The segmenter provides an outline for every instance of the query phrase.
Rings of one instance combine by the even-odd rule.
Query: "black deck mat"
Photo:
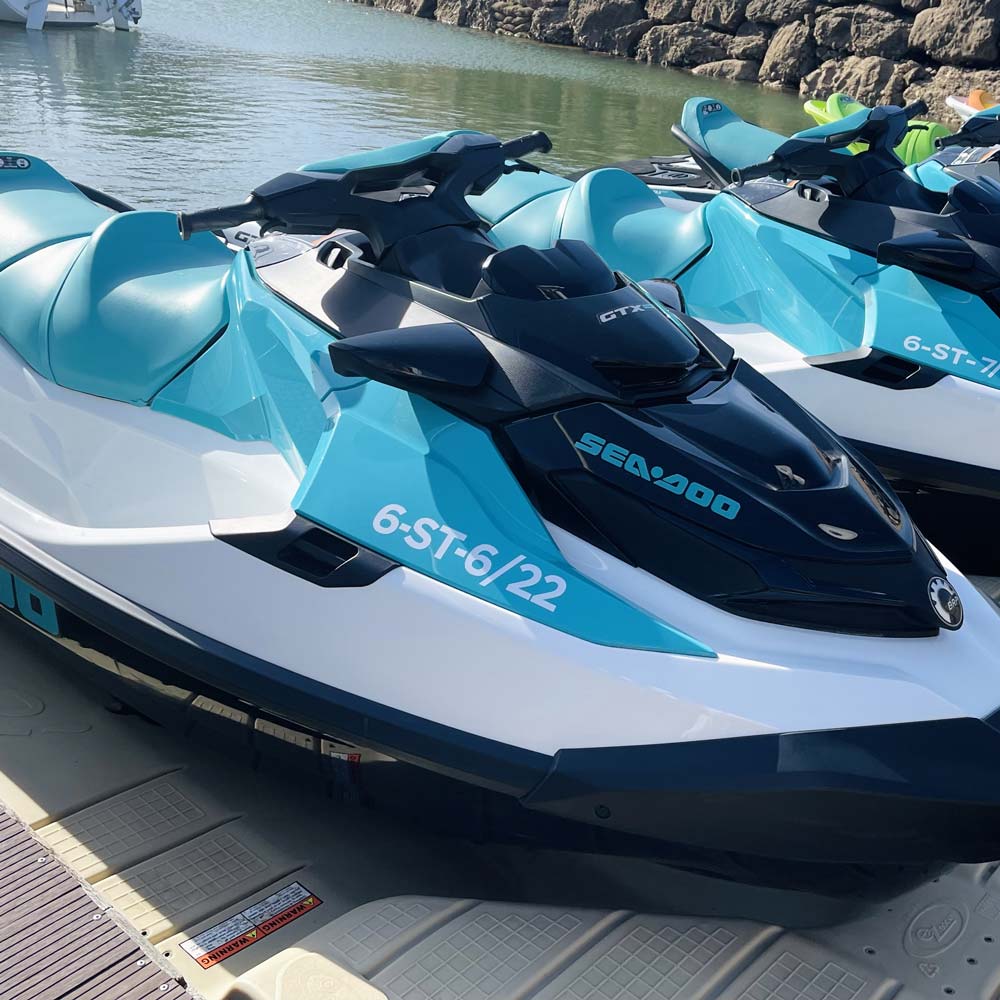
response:
[[[170,976],[117,921],[110,908],[104,905],[11,814],[0,805],[0,1000],[192,1000],[183,984]]]

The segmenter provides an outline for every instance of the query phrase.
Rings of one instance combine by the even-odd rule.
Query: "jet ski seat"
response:
[[[28,254],[56,243],[88,235],[109,217],[109,210],[95,204],[48,164],[38,159],[0,153],[4,165],[0,177],[0,271]]]
[[[781,145],[787,140],[785,136],[749,123],[719,101],[703,97],[688,99],[684,106],[680,123],[682,131],[710,154],[719,163],[729,171],[764,161]]]
[[[49,353],[54,379],[66,387],[113,399],[144,405],[226,327],[227,313],[223,286],[234,256],[211,233],[198,234],[189,241],[181,241],[174,212],[130,212],[112,216],[95,231],[71,267],[56,298],[50,318]]]
[[[564,240],[581,240],[593,247],[610,268],[623,272],[636,281],[673,276],[710,246],[711,238],[704,219],[704,204],[693,205],[678,198],[661,199],[643,181],[625,171],[613,167],[592,171],[579,180],[566,196],[558,236]]]
[[[5,257],[21,255],[0,272],[0,333],[37,372],[65,387],[120,401],[145,405],[227,325],[227,314],[223,286],[233,255],[211,234],[199,234],[188,242],[181,241],[173,212],[133,212],[111,215],[71,189],[86,205],[79,204],[65,189],[53,184],[42,199],[32,189],[11,200],[17,212],[30,222],[9,238],[6,233],[0,242]],[[67,213],[56,216],[61,226],[50,220],[54,194]],[[29,215],[24,205],[36,206]]]

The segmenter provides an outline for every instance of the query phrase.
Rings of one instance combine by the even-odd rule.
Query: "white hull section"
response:
[[[131,24],[138,23],[142,10],[142,0],[0,0],[0,21],[24,24],[28,29],[39,30],[45,27],[90,27],[112,21],[119,30],[128,30]]]
[[[730,324],[702,321],[732,346],[739,355],[842,437],[991,470],[1000,470],[1000,439],[996,434],[998,389],[948,375],[927,388],[900,390],[885,388],[819,368],[807,361],[806,356],[765,328],[751,324]]]
[[[292,517],[288,502],[299,481],[268,444],[240,445],[210,430],[141,408],[64,390],[29,372],[9,349],[0,346],[0,540],[109,603],[129,601],[135,614],[161,616],[226,645],[336,688],[466,732],[544,753],[571,747],[635,745],[985,715],[1000,704],[1000,614],[953,569],[950,575],[966,607],[963,628],[926,639],[884,639],[813,632],[737,618],[616,560],[555,527],[550,529],[567,558],[583,573],[708,645],[720,654],[714,660],[600,646],[535,623],[414,571],[399,567],[365,588],[325,589],[278,570],[213,536],[208,522],[257,515]]]

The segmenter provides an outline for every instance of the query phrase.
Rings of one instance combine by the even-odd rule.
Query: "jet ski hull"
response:
[[[79,577],[66,580],[53,560],[36,561],[5,540],[0,543],[0,608],[71,651],[100,685],[164,723],[190,727],[199,714],[224,723],[235,748],[270,737],[301,766],[315,769],[350,758],[375,803],[398,807],[404,785],[418,818],[462,833],[651,858],[728,878],[848,896],[887,897],[955,861],[985,861],[1000,852],[1000,787],[990,766],[1000,748],[1000,717],[947,719],[812,732],[778,733],[670,744],[566,749],[550,755],[483,738],[352,695],[189,630]],[[429,773],[435,816],[422,806],[421,776]],[[480,796],[479,826],[469,829],[469,796]],[[393,763],[396,777],[364,777]]]

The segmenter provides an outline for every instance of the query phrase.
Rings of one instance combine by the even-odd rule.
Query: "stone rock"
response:
[[[749,0],[745,13],[747,20],[774,25],[783,25],[803,20],[808,15],[812,14],[816,6],[815,0]]]
[[[494,30],[498,34],[519,37],[525,37],[529,36],[534,9],[519,0],[493,0],[493,12],[496,25]]]
[[[687,22],[691,20],[694,0],[648,0],[646,7],[647,16],[656,23],[663,24],[670,24]]]
[[[955,95],[962,96],[968,94],[970,90],[977,88],[1000,94],[1000,69],[971,71],[954,67],[943,66],[934,73],[929,73],[922,79],[917,80],[907,87],[903,96],[906,103],[922,100],[926,101],[929,107],[928,118],[957,126],[960,120],[955,112],[946,105],[945,100],[948,96]]]
[[[936,6],[939,0],[901,0],[901,5],[903,9],[909,12],[914,13]]]
[[[550,44],[573,45],[573,31],[568,12],[568,3],[549,6],[544,6],[534,10],[529,31],[529,36],[538,41]]]
[[[379,7],[389,10],[418,17],[431,18],[435,16],[436,0],[373,0],[372,6]]]
[[[618,40],[617,30],[631,26],[645,19],[645,12],[641,0],[570,0],[568,14],[575,44],[585,49],[609,52],[615,51]]]
[[[911,48],[924,52],[933,60],[940,63],[971,66],[993,66],[998,60],[998,36],[1000,32],[1000,0],[943,0],[941,6],[923,10],[916,14],[909,40]]]
[[[701,76],[742,81],[757,81],[760,69],[760,63],[756,61],[747,59],[727,59],[703,64],[693,68],[691,73]]]
[[[741,25],[729,43],[729,54],[732,59],[739,60],[750,60],[758,63],[764,58],[772,32],[769,27],[756,22],[748,21]]]
[[[816,66],[815,44],[809,25],[804,22],[794,22],[780,26],[772,38],[761,65],[759,77],[760,81],[766,85],[778,87],[798,85],[800,80]]]
[[[694,22],[734,34],[745,19],[747,0],[695,0],[692,10],[691,18]]]
[[[656,25],[644,34],[638,44],[636,60],[668,66],[692,67],[728,58],[728,46],[729,36],[709,28],[691,23],[668,25]]]
[[[473,4],[473,0],[437,0],[435,15],[437,20],[443,23],[459,26],[468,26],[470,8]]]
[[[866,105],[889,104],[903,104],[904,93],[913,83],[927,75],[926,68],[911,60],[898,63],[892,60],[875,56],[860,57],[850,56],[845,59],[828,60],[812,72],[804,76],[800,84],[800,94],[804,97],[816,97],[823,99],[836,92],[846,93]]]
[[[815,26],[816,47],[824,54],[845,53],[856,55],[877,55],[896,60],[908,51],[912,21],[888,11],[868,4],[843,7],[831,8],[817,14]]]

